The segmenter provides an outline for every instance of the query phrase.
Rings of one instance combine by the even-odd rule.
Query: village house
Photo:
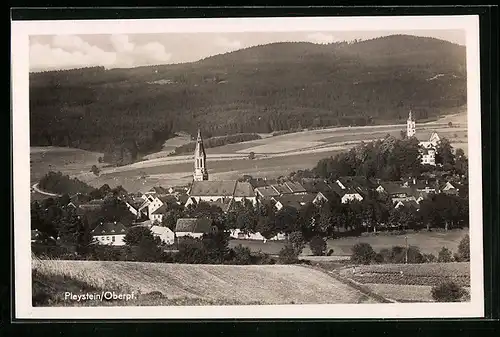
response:
[[[142,197],[132,196],[127,196],[119,199],[124,202],[128,209],[136,218],[140,218],[142,215],[147,216],[146,212],[141,212],[141,207],[145,201]]]
[[[166,214],[168,210],[167,206],[166,204],[162,204],[160,207],[151,213],[149,217],[152,222],[161,224],[163,220],[163,218]]]
[[[257,187],[255,190],[256,193],[259,199],[270,199],[273,197],[281,196],[277,189],[274,188],[272,184],[271,186],[265,186]]]
[[[184,237],[201,238],[205,234],[213,233],[217,231],[217,227],[213,225],[213,220],[206,218],[181,218],[177,220],[175,228],[175,235],[177,239]]]
[[[301,184],[304,188],[309,194],[316,194],[316,196],[312,203],[317,204],[317,205],[329,201],[329,198],[333,195],[337,195],[340,193],[340,189],[338,185],[329,183],[324,180],[311,178],[307,178],[302,180]]]
[[[338,187],[333,187],[335,193],[339,195],[342,203],[348,203],[354,201],[360,201],[364,200],[364,196],[368,193],[369,184],[371,184],[367,178],[361,177],[341,177],[335,182]]]
[[[436,166],[436,152],[439,145],[440,139],[439,135],[436,132],[432,132],[427,139],[429,140],[421,141],[419,142],[421,161],[422,165],[427,165]],[[412,113],[410,110],[407,122],[407,138],[416,137],[416,122],[412,115]]]
[[[175,243],[175,234],[170,228],[161,226],[151,226],[150,229],[153,235],[160,238],[163,244],[171,245]]]
[[[306,194],[302,195],[288,195],[277,197],[272,197],[275,202],[275,207],[278,212],[285,207],[291,207],[299,210],[308,203],[312,203],[316,197],[314,194]]]
[[[153,187],[148,191],[143,194],[150,195],[159,196],[169,194],[168,190],[160,186],[157,186]]]
[[[401,207],[413,208],[414,209],[418,211],[420,208],[420,207],[419,203],[415,200],[402,200],[396,202],[394,207],[397,209]]]
[[[450,195],[459,195],[459,191],[464,187],[462,185],[456,182],[452,182],[448,181],[443,184],[439,188],[441,192]]]
[[[124,238],[126,234],[127,230],[123,224],[119,222],[108,222],[104,223],[100,223],[94,230],[90,231],[94,242],[98,244],[103,245],[120,246],[125,245]]]
[[[265,241],[265,237],[259,232],[253,233],[247,231],[243,231],[239,229],[231,229],[230,232],[230,237],[234,239],[247,240]]]

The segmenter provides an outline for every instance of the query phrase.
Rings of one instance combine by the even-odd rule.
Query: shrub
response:
[[[248,247],[244,247],[240,244],[232,249],[233,251],[233,257],[231,261],[233,264],[244,265],[252,264],[253,261],[251,251]]]
[[[438,302],[459,302],[464,295],[466,295],[465,290],[454,282],[448,281],[440,284],[436,286],[431,289],[431,294],[433,299]]]
[[[267,254],[263,252],[259,251],[253,255],[253,260],[255,264],[264,265],[275,264],[276,262],[277,261]]]
[[[290,234],[288,238],[288,239],[291,245],[296,252],[297,255],[300,255],[305,245],[305,241],[302,232],[298,231],[296,231],[291,233]]]
[[[458,251],[456,255],[456,260],[460,262],[466,262],[470,261],[470,241],[469,236],[468,234],[464,236],[460,242],[458,247]]]
[[[255,159],[255,153],[254,152],[250,152],[248,156],[249,159],[251,160]]]
[[[123,240],[126,244],[130,246],[137,245],[141,242],[142,238],[149,237],[153,238],[154,236],[152,232],[149,228],[140,226],[136,226],[138,227],[133,227],[129,229]]]
[[[390,250],[386,248],[382,249],[379,252],[375,257],[375,261],[379,263],[391,263],[392,261],[392,254]]]
[[[333,249],[329,249],[329,250],[326,255],[329,256],[333,255],[334,251]]]
[[[423,258],[425,263],[430,263],[435,262],[437,261],[437,257],[434,255],[430,253],[428,254],[423,254]]]
[[[293,247],[289,244],[280,250],[279,255],[279,262],[283,264],[294,264],[299,262],[298,257],[298,255]]]
[[[443,246],[438,255],[437,263],[438,262],[453,262],[453,258],[452,253],[448,248],[444,247]]]
[[[320,236],[316,235],[310,241],[309,245],[313,255],[318,256],[324,256],[327,248],[327,245],[324,239]]]
[[[371,261],[373,261],[376,255],[375,251],[373,250],[372,246],[367,243],[357,243],[357,244],[353,246],[352,250],[351,261],[358,264],[370,264]]]

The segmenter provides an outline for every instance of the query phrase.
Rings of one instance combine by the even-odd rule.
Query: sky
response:
[[[363,40],[384,36],[399,34],[433,37],[449,41],[461,45],[465,45],[465,32],[460,30],[421,30],[417,31],[355,31],[281,32],[250,32],[228,33],[189,33],[115,34],[43,35],[30,35],[30,71],[40,71],[66,69],[94,66],[103,66],[108,69],[113,68],[129,68],[148,65],[156,65],[191,62],[207,57],[253,46],[276,42],[290,42],[301,41],[321,44],[358,39]]]

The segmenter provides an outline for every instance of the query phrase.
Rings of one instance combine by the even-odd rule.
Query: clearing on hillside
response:
[[[355,289],[334,279],[326,273],[306,267],[287,265],[250,265],[246,266],[228,265],[199,265],[106,261],[79,261],[33,260],[33,269],[43,275],[65,275],[95,287],[109,290],[110,286],[146,294],[153,292],[160,292],[168,299],[189,298],[231,303],[290,304],[312,304],[359,303],[373,300]]]

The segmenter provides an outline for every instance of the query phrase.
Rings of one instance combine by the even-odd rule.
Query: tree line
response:
[[[468,160],[462,149],[457,149],[454,154],[448,139],[444,138],[440,140],[436,150],[436,166],[425,165],[421,164],[421,158],[419,142],[416,138],[401,139],[388,135],[383,139],[358,145],[346,152],[339,153],[334,157],[326,158],[319,161],[312,171],[313,175],[332,180],[342,176],[363,176],[369,178],[377,178],[387,181],[394,181],[410,177],[417,177],[426,172],[437,171],[441,170],[460,175],[468,175]]]

